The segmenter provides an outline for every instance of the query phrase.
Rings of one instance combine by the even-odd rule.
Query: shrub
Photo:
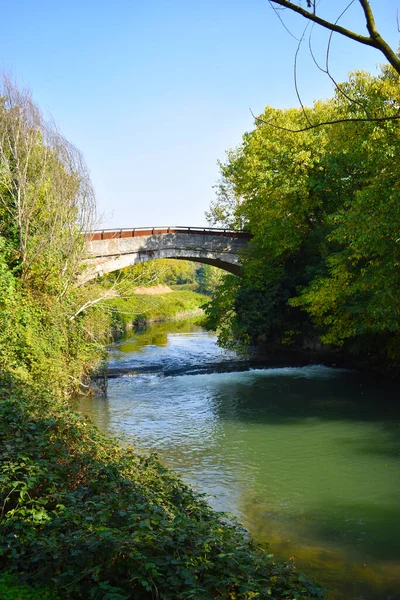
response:
[[[33,587],[19,583],[17,579],[11,576],[7,573],[0,574],[0,596],[1,600],[60,600],[59,595],[54,591],[47,589],[49,588]]]

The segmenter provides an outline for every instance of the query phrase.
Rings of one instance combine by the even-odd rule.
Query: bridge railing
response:
[[[235,238],[240,238],[249,239],[251,234],[244,231],[236,231],[228,229],[218,228],[211,228],[176,226],[159,226],[157,227],[142,227],[132,228],[110,229],[95,230],[84,234],[89,241],[105,240],[119,238],[128,238],[144,236],[169,234],[178,233],[206,235],[221,236]]]

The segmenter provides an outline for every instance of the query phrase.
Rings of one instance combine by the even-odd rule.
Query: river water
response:
[[[220,371],[238,357],[217,347],[214,335],[191,323],[158,324],[110,349],[110,366],[132,371],[129,375],[110,380],[107,396],[81,400],[80,407],[106,433],[121,436],[144,449],[158,452],[164,463],[179,473],[184,480],[208,496],[209,501],[216,509],[235,514],[257,539],[271,542],[271,553],[279,560],[295,556],[298,567],[331,590],[328,598],[342,600],[386,600],[389,594],[400,594],[400,405],[395,389],[369,381],[352,372],[317,366],[263,369],[235,372],[201,373],[201,365],[218,364]]]

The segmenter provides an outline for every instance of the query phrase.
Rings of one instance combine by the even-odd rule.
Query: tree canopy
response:
[[[247,344],[265,342],[301,346],[310,336],[355,352],[361,351],[383,361],[398,361],[400,357],[399,341],[400,315],[399,296],[400,232],[400,129],[397,121],[338,122],[334,127],[324,126],[293,134],[305,122],[302,109],[279,110],[267,107],[251,133],[245,133],[241,146],[228,153],[227,161],[221,165],[221,179],[216,200],[210,209],[210,218],[225,225],[240,221],[254,234],[249,251],[243,258],[243,279],[231,279],[208,310],[212,323],[221,325],[221,338],[226,342],[239,339]],[[386,67],[377,78],[363,72],[354,73],[332,99],[316,103],[308,112],[310,119],[318,121],[356,117],[364,113],[383,116],[400,107],[399,76],[391,67]],[[266,125],[271,119],[285,130]]]
[[[84,162],[78,150],[63,138],[54,125],[46,121],[27,91],[21,91],[5,77],[0,94],[0,369],[22,382],[39,384],[57,394],[79,388],[82,375],[89,371],[95,359],[99,358],[106,330],[106,317],[94,308],[90,314],[79,310],[94,293],[93,287],[82,288],[77,282],[85,254],[85,241],[82,232],[91,228],[94,214],[94,195]]]

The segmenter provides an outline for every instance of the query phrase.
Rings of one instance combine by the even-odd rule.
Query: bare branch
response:
[[[88,308],[93,306],[107,299],[114,298],[118,297],[119,294],[115,292],[115,291],[111,289],[112,290],[107,290],[103,295],[97,298],[89,300],[82,305],[69,319],[70,321],[74,321],[77,316]]]
[[[312,123],[309,118],[301,98],[298,86],[297,79],[297,62],[299,51],[309,24],[307,24],[300,39],[296,50],[294,62],[294,82],[296,94],[305,118],[311,127]]]
[[[325,72],[334,85],[338,92],[350,102],[355,104],[359,106],[365,113],[369,118],[370,116],[367,109],[362,103],[355,99],[350,97],[342,88],[336,81],[330,72],[329,65],[330,52],[333,35],[334,32],[331,32],[329,36],[326,53],[325,69],[320,69]],[[336,25],[342,17],[347,11],[351,7],[355,0],[351,0],[349,4],[345,8],[335,21]]]
[[[289,35],[295,39],[297,41],[299,41],[299,38],[292,33],[288,28],[281,17],[278,10],[277,9],[272,3],[272,0],[269,0],[269,3],[271,7],[274,11],[276,15],[280,21],[285,30],[289,33]]]
[[[362,35],[328,20],[324,19],[289,0],[270,0],[272,3],[288,9],[317,24],[333,32],[338,33],[359,43],[378,49],[386,58],[396,71],[400,74],[400,58],[390,46],[382,37],[377,30],[373,14],[368,0],[358,0],[363,10],[366,21],[366,26],[370,36]]]
[[[266,121],[260,117],[255,116],[250,108],[250,112],[255,120],[267,126],[284,131],[295,133],[299,133],[304,132],[321,127],[327,125],[334,125],[342,123],[373,122],[377,122],[392,121],[400,120],[400,113],[396,115],[384,117],[376,117],[354,118],[344,118],[325,121],[320,123],[314,124],[301,128],[297,129],[293,129],[280,126],[275,123],[271,121]]]

